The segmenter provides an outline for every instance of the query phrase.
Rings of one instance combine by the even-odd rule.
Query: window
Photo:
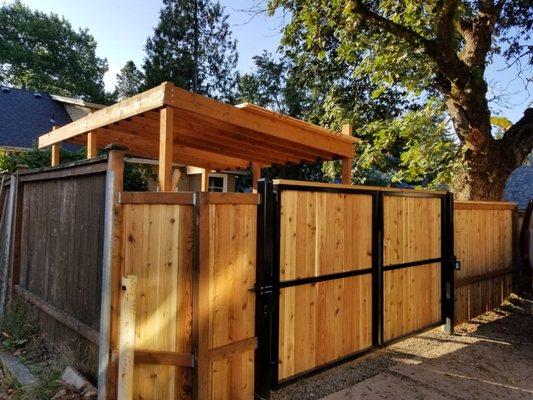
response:
[[[223,174],[210,174],[209,176],[208,187],[208,191],[213,192],[227,192],[227,175]]]

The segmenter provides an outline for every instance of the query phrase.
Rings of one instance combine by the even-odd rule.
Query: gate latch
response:
[[[451,258],[451,260],[454,270],[455,270],[459,271],[461,268],[461,263],[455,256]]]

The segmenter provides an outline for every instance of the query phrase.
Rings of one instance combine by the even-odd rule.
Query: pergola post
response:
[[[87,159],[95,158],[97,155],[97,131],[89,131],[87,135]]]
[[[60,147],[59,143],[58,143],[51,145],[51,166],[55,166],[59,165],[60,159]]]
[[[60,144],[58,143],[53,143],[51,147],[51,166],[55,166],[59,165],[60,159]],[[53,125],[52,130],[56,130],[58,126],[54,126]]]
[[[352,169],[353,157],[347,157],[342,159],[342,163],[341,184],[347,184],[352,185],[351,175]],[[342,127],[342,134],[351,137],[353,134],[353,126],[350,124],[344,124]]]
[[[252,177],[252,192],[257,194],[258,190],[258,180],[260,179],[261,175],[261,164],[254,162],[251,163]]]
[[[172,107],[165,107],[160,110],[160,130],[159,153],[159,174],[158,178],[159,182],[159,191],[172,191],[172,167],[173,159],[172,155],[173,147],[174,112]]]
[[[201,186],[200,188],[201,192],[208,192],[209,182],[209,172],[207,169],[203,169],[201,175]]]

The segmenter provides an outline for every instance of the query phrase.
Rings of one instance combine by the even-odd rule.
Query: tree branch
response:
[[[399,24],[384,17],[372,11],[367,7],[363,3],[361,0],[354,0],[352,3],[354,12],[360,16],[375,23],[377,25],[382,29],[393,35],[404,39],[411,45],[417,48],[421,47],[425,49],[430,44],[430,40],[403,25]]]
[[[508,129],[500,141],[500,145],[508,160],[517,163],[513,165],[520,165],[524,160],[533,150],[533,108],[526,109],[522,118]]]

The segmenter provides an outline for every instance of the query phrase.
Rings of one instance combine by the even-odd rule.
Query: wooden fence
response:
[[[461,270],[456,272],[455,306],[456,322],[463,322],[494,308],[501,304],[512,291],[512,277],[516,264],[515,254],[517,243],[516,237],[518,230],[517,225],[516,204],[500,202],[454,202],[455,254],[461,264]]]
[[[0,275],[0,281],[7,283],[5,289],[9,294],[16,293],[22,296],[37,309],[43,333],[53,343],[66,346],[75,354],[83,349],[86,354],[85,364],[91,366],[96,373],[97,365],[98,326],[99,322],[102,251],[103,214],[106,160],[98,159],[88,162],[64,165],[59,168],[33,171],[21,171],[12,176],[6,201],[1,228],[3,235],[10,231],[10,237],[4,243],[9,251],[3,251],[7,262],[1,262],[5,269]]]
[[[115,398],[121,381],[117,364],[123,349],[119,348],[121,276],[136,276],[134,353],[132,396],[145,399],[250,399],[257,393],[288,380],[444,321],[450,278],[444,275],[453,266],[453,253],[446,234],[451,228],[447,193],[276,181],[271,192],[258,194],[124,192],[122,188],[123,159],[118,151],[112,151],[110,157],[42,170],[23,172],[2,180],[0,187],[0,291],[7,300],[16,291],[36,307],[45,332],[53,343],[80,341],[100,351],[100,397]],[[516,207],[509,203],[454,202],[455,254],[463,266],[455,275],[455,320],[463,321],[496,306],[511,292]]]

